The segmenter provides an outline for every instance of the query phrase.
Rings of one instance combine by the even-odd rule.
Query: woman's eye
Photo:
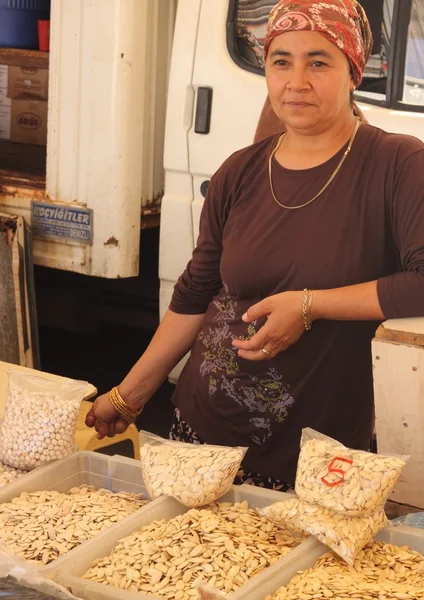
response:
[[[324,62],[320,61],[314,61],[316,62],[312,63],[312,66],[316,67],[321,68],[327,65]]]
[[[275,62],[275,65],[280,66],[287,66],[287,61],[280,59]]]

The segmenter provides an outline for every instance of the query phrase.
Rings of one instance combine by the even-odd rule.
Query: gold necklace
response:
[[[279,206],[288,210],[296,210],[307,206],[313,202],[323,194],[333,181],[339,172],[352,148],[353,143],[361,123],[358,119],[353,133],[350,139],[348,146],[335,170],[327,182],[319,192],[318,194],[314,196],[311,200],[301,205],[295,206],[288,206],[281,203],[276,197],[272,180],[272,160],[276,153],[280,147],[282,142],[286,135],[284,132],[280,137],[275,148],[271,154],[269,160],[269,181],[272,197]]]

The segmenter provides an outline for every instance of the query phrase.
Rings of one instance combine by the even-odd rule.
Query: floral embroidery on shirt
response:
[[[237,373],[239,368],[238,366],[236,353],[232,347],[227,347],[222,343],[227,339],[235,339],[235,337],[231,332],[228,323],[223,323],[214,329],[210,329],[208,334],[201,332],[198,338],[203,344],[207,350],[203,352],[204,360],[199,368],[202,376],[223,371],[229,375],[233,375]]]
[[[224,291],[226,295],[222,296],[217,300],[213,302],[213,303],[217,309],[217,313],[213,320],[216,322],[231,320],[234,320],[236,317],[236,312],[237,302],[231,298],[228,287],[224,283]]]
[[[212,374],[209,379],[209,394],[212,395],[216,393],[217,389],[217,380]]]
[[[283,378],[273,366],[269,366],[268,370],[262,375],[244,374],[244,379],[240,379],[240,367],[237,349],[230,344],[236,337],[230,326],[230,322],[237,319],[237,302],[232,299],[226,286],[224,286],[223,295],[212,304],[216,307],[217,313],[213,319],[217,326],[210,328],[208,332],[201,331],[197,339],[204,345],[203,360],[200,366],[201,377],[209,377],[209,393],[212,397],[219,390],[239,405],[246,407],[251,415],[250,421],[258,432],[250,438],[254,444],[260,445],[270,440],[272,436],[272,424],[283,422],[287,416],[289,407],[294,404],[295,400],[289,392],[289,385],[284,382]],[[249,339],[257,333],[257,321],[247,324],[247,331],[245,336],[239,336],[239,339]]]
[[[249,412],[264,415],[261,417],[255,416],[250,421],[258,428],[264,429],[262,437],[255,436],[252,440],[259,445],[269,440],[272,436],[272,423],[280,423],[284,421],[288,413],[288,408],[294,404],[295,400],[289,393],[289,386],[282,381],[282,377],[278,375],[275,369],[271,368],[266,374],[266,378],[260,378],[252,375],[248,376],[254,385],[243,385],[238,378],[228,378],[223,375],[221,379],[221,389],[231,398],[240,405],[246,406]]]

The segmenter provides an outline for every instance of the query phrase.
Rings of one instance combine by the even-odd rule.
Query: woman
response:
[[[171,432],[173,439],[250,447],[237,480],[287,491],[294,482],[301,430],[308,425],[352,447],[368,450],[373,428],[373,388],[370,343],[379,322],[388,318],[424,315],[424,144],[412,137],[389,134],[358,121],[350,96],[359,84],[372,43],[366,16],[355,0],[327,0],[326,4],[309,0],[281,0],[271,13],[265,45],[267,86],[272,107],[287,129],[285,134],[270,137],[232,155],[212,178],[202,215],[198,243],[191,261],[176,286],[170,307],[146,352],[115,391],[97,399],[86,420],[103,437],[123,430],[181,358],[191,349],[191,356],[181,376],[173,398],[176,410]]]

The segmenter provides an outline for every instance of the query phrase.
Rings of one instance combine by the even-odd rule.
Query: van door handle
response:
[[[213,90],[211,87],[198,87],[197,100],[195,123],[195,133],[202,134],[209,134],[210,130],[212,106]]]

